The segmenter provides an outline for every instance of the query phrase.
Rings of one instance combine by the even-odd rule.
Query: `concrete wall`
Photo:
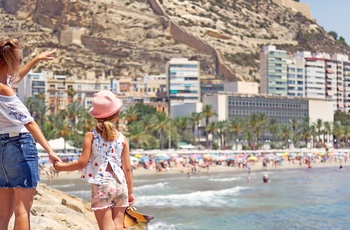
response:
[[[209,122],[222,121],[227,120],[228,118],[228,96],[223,94],[216,94],[214,95],[205,95],[203,98],[203,106],[207,105],[211,105],[218,115],[218,116],[210,118]]]
[[[163,26],[169,29],[169,31],[174,38],[174,39],[194,48],[199,51],[213,55],[215,62],[217,74],[221,77],[229,81],[235,81],[236,77],[234,73],[226,63],[220,51],[215,50],[214,48],[205,42],[189,34],[185,31],[176,23],[166,16],[162,16],[159,18]],[[159,15],[164,15],[164,11],[160,3],[156,0],[147,0],[153,10]]]
[[[311,100],[310,98],[309,103],[309,114],[310,122],[311,124],[317,120],[318,119],[322,119],[323,122],[327,121],[329,122],[333,122],[334,120],[334,116],[333,103],[335,102],[331,101],[317,100]]]
[[[69,45],[73,43],[76,44],[81,44],[81,36],[84,35],[86,30],[81,28],[82,29],[75,29],[71,28],[69,29],[63,30],[61,31],[60,42],[61,45]]]
[[[232,92],[246,94],[259,94],[259,84],[256,82],[250,82],[236,81],[234,82],[228,82],[224,84],[224,91],[227,92]]]
[[[304,3],[296,2],[292,0],[273,0],[275,3],[284,7],[286,7],[294,9],[298,11],[308,18],[311,19],[312,19],[310,7],[309,5]]]
[[[185,104],[173,105],[171,107],[170,114],[171,112],[170,116],[171,118],[175,118],[181,116],[187,116],[191,114],[192,113],[197,113],[201,112],[203,106],[202,103],[189,103]]]

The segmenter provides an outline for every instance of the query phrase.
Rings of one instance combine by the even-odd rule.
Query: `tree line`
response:
[[[343,112],[337,111],[334,116],[334,122],[323,121],[319,119],[312,123],[308,117],[303,120],[290,119],[290,124],[280,124],[276,119],[269,119],[263,114],[255,114],[245,117],[235,117],[222,121],[209,121],[218,115],[211,105],[204,105],[201,112],[195,112],[186,116],[182,116],[172,119],[164,112],[157,112],[154,107],[142,103],[138,103],[123,109],[120,113],[117,126],[128,138],[132,149],[166,149],[171,148],[178,149],[178,142],[185,142],[197,146],[200,142],[204,148],[213,149],[238,149],[238,145],[242,145],[243,150],[252,150],[261,149],[266,144],[272,149],[280,149],[293,147],[297,148],[310,147],[323,147],[327,144],[337,147],[349,147],[350,129],[349,115]],[[47,139],[63,138],[75,147],[80,148],[83,140],[84,134],[95,127],[95,119],[90,116],[79,101],[74,101],[68,105],[66,110],[62,110],[57,114],[47,115],[49,108],[46,104],[44,97],[28,97],[25,103]]]

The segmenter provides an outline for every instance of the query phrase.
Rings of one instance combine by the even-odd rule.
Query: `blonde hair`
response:
[[[118,132],[115,126],[116,119],[117,119],[119,115],[119,110],[118,112],[114,114],[109,117],[100,119],[97,119],[98,123],[96,125],[96,131],[101,134],[102,138],[106,141],[114,141],[117,137]]]
[[[4,68],[5,66],[7,69],[7,74],[11,74],[11,76],[10,83],[14,77],[18,74],[19,66],[21,61],[20,56],[20,44],[18,40],[13,38],[9,38],[0,41],[0,68]]]

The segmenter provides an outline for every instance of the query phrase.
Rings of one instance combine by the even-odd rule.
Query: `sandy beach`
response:
[[[156,172],[155,168],[151,169],[146,169],[139,167],[133,170],[133,174],[136,179],[143,176],[148,176],[152,175],[163,176],[170,174],[182,174],[186,175],[190,167],[177,166],[179,167],[171,167],[166,170],[164,170],[160,173]],[[281,165],[277,165],[275,168],[272,164],[268,164],[267,167],[263,167],[262,162],[253,162],[250,166],[252,174],[254,171],[273,170],[278,170],[301,169],[308,169],[307,165],[300,166],[298,162],[293,163],[286,161]],[[210,166],[208,172],[206,168],[200,168],[200,173],[205,173],[210,172],[208,173],[225,172],[230,173],[247,171],[247,168],[240,168],[236,166],[228,166],[214,165],[214,164]],[[314,168],[328,167],[333,168],[339,168],[341,162],[322,162],[316,161],[318,162],[311,163],[310,171]],[[81,172],[75,171],[73,172],[60,172],[58,177],[53,178],[53,180],[62,179],[73,179],[80,178]],[[350,162],[342,162],[343,169],[349,167]],[[42,179],[46,181],[45,175],[41,175]]]

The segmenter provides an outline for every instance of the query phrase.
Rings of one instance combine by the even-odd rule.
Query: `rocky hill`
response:
[[[55,61],[49,64],[42,63],[36,67],[36,72],[45,69],[52,70],[57,74],[82,75],[88,70],[102,71],[115,76],[143,76],[143,73],[157,73],[164,72],[165,63],[171,58],[182,57],[200,61],[203,75],[214,75],[231,80],[259,81],[259,53],[262,45],[273,44],[292,53],[298,50],[320,51],[321,52],[350,54],[348,46],[335,40],[319,25],[295,9],[279,5],[273,0],[136,0],[1,0],[2,7],[0,17],[3,23],[0,25],[1,37],[15,36],[22,41],[24,48],[24,56],[28,59],[45,49],[58,48]],[[85,32],[78,43],[62,44],[61,34],[69,28],[83,28]]]

